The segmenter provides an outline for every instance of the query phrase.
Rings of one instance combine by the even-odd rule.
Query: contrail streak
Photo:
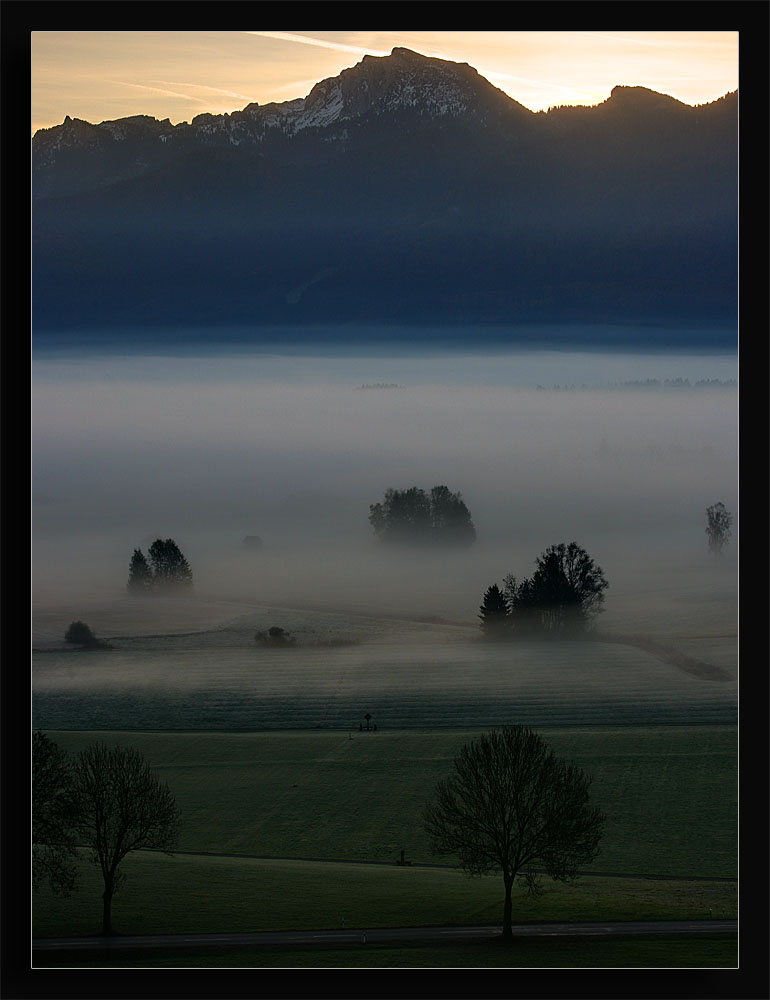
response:
[[[203,90],[248,101],[253,100],[250,96],[216,87],[195,83],[176,81],[154,80],[151,82],[173,86],[181,86],[199,90]]]
[[[369,55],[388,56],[390,52],[324,40],[288,32],[262,31],[247,31],[248,34],[309,45],[362,55]]]

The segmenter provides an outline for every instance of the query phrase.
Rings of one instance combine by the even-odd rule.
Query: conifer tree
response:
[[[153,576],[149,565],[143,553],[140,549],[135,549],[132,556],[129,569],[129,577],[127,585],[128,591],[133,594],[146,594],[151,590],[153,582]]]
[[[508,634],[510,622],[510,610],[506,597],[497,585],[493,584],[485,592],[483,602],[480,608],[481,629],[486,639],[496,639],[503,638]]]

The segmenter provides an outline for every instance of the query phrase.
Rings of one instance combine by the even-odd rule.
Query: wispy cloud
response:
[[[289,32],[263,31],[246,31],[247,34],[319,47],[361,55],[369,55],[385,56],[391,53],[388,51],[325,40]]]
[[[248,101],[253,99],[251,96],[228,90],[200,84],[176,81],[160,80],[154,80],[151,82],[171,86],[185,87],[195,90],[201,90]]]
[[[147,85],[131,83],[126,81],[108,81],[117,85],[150,91],[167,96],[172,96],[195,103],[201,103],[201,98],[175,91],[169,90]]]

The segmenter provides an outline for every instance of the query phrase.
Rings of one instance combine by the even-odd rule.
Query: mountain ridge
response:
[[[55,164],[62,150],[106,149],[107,145],[131,141],[160,143],[170,147],[186,140],[204,142],[228,141],[232,145],[265,143],[275,132],[288,139],[307,129],[332,130],[346,122],[351,126],[366,115],[381,115],[411,107],[422,119],[473,115],[476,126],[486,127],[491,123],[503,130],[526,124],[531,129],[541,116],[555,120],[570,112],[648,112],[652,109],[676,110],[686,116],[738,96],[736,91],[708,104],[694,107],[645,87],[617,85],[605,101],[593,106],[560,106],[544,112],[532,112],[494,86],[468,64],[428,57],[402,47],[395,47],[389,57],[364,56],[359,63],[315,84],[305,98],[263,105],[251,103],[241,110],[223,114],[203,113],[177,125],[145,115],[134,115],[93,124],[67,115],[61,124],[38,130],[32,140],[33,173],[38,175]],[[43,185],[37,189],[43,198],[78,189],[72,186],[61,191]],[[88,190],[87,181],[82,181],[80,190]]]
[[[532,112],[489,83],[472,67],[396,48],[388,57],[365,56],[358,64],[314,85],[305,98],[217,115],[204,114],[178,125],[141,115],[93,124],[70,118],[33,136],[33,317],[38,328],[165,322],[182,327],[193,319],[206,324],[475,323],[576,322],[734,325],[737,299],[737,92],[696,108],[643,87],[617,86],[600,105]]]

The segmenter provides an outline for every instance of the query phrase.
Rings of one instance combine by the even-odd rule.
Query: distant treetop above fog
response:
[[[192,571],[186,559],[173,539],[163,540],[159,538],[154,541],[149,549],[150,563],[140,549],[135,549],[130,561],[128,587],[130,593],[142,595],[153,592],[191,590],[193,585]]]

